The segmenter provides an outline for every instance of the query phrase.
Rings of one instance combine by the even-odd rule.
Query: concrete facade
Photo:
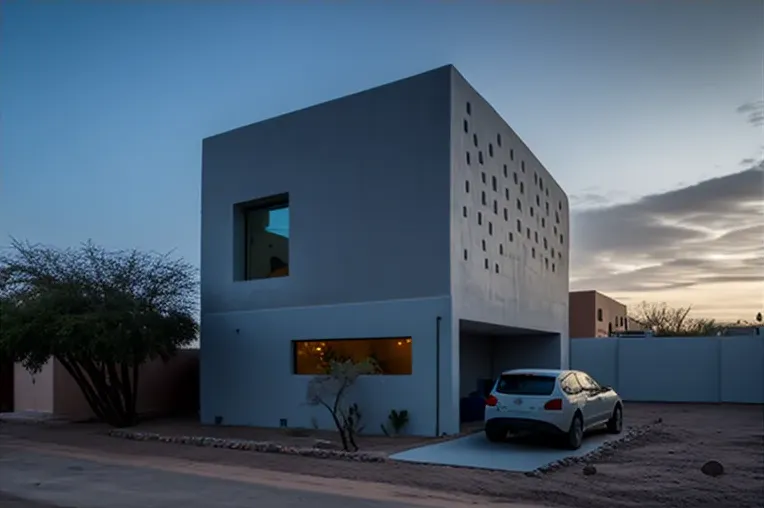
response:
[[[355,385],[352,397],[361,407],[367,430],[377,430],[392,408],[410,410],[409,433],[427,435],[458,432],[458,409],[465,385],[521,359],[544,366],[567,366],[568,204],[565,194],[515,133],[451,65],[203,140],[201,282],[201,419],[206,423],[270,426],[332,426],[327,410],[305,406],[305,395],[311,376],[294,374],[294,341],[403,337],[411,338],[411,374],[365,376]],[[266,278],[243,280],[250,242],[241,212],[275,196],[289,205],[288,246],[265,242],[286,267]],[[507,359],[494,368],[492,352],[501,351]]]
[[[569,293],[569,333],[571,338],[607,337],[612,333],[633,329],[633,321],[628,318],[626,305],[597,291],[591,290],[587,291],[575,291]]]

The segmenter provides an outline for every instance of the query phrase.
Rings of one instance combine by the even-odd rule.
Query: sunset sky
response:
[[[644,299],[695,306],[695,315],[725,319],[751,319],[762,307],[764,280],[764,97],[764,5],[757,1],[433,2],[429,1],[279,2],[37,2],[8,0],[0,4],[0,239],[12,236],[59,246],[74,245],[87,238],[112,248],[134,247],[174,252],[199,263],[201,139],[213,134],[450,63],[499,111],[568,192],[573,208],[571,289],[597,289],[631,304]]]

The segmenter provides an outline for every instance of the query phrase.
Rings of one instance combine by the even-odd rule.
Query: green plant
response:
[[[389,412],[388,419],[389,425],[392,430],[392,434],[385,425],[381,425],[383,433],[387,436],[398,436],[409,423],[409,414],[406,409],[398,411],[393,409]]]
[[[166,361],[183,347],[197,338],[198,327],[195,316],[198,284],[195,268],[185,261],[138,250],[110,251],[88,242],[78,248],[58,249],[13,240],[11,248],[0,253],[0,355],[20,363],[34,375],[53,357],[73,378],[96,417],[112,426],[123,427],[136,424],[140,366],[159,357]]]

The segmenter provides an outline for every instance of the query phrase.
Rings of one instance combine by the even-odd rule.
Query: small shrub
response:
[[[383,433],[387,436],[396,436],[400,434],[409,422],[409,415],[406,409],[399,411],[392,409],[388,416],[388,424],[392,431],[392,433],[385,425],[381,425]]]

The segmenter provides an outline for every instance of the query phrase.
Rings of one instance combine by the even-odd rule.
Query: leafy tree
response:
[[[671,307],[666,302],[652,303],[643,301],[634,308],[630,317],[645,328],[653,331],[655,336],[709,336],[716,335],[721,328],[714,319],[694,318],[688,317],[693,307]]]
[[[763,319],[762,312],[758,312],[755,317],[755,321],[758,323],[761,323]]]
[[[355,440],[356,435],[361,431],[360,412],[357,404],[348,402],[347,397],[349,391],[359,376],[376,373],[378,368],[374,361],[370,359],[359,363],[348,360],[329,360],[328,374],[314,377],[308,384],[307,397],[308,404],[322,406],[330,412],[345,451],[357,451],[358,447]]]
[[[184,261],[172,259],[168,256],[134,250],[110,252],[89,242],[76,249],[58,249],[14,241],[8,253],[0,256],[0,350],[36,373],[52,358],[58,360],[76,382],[93,412],[100,419],[114,426],[129,426],[137,423],[136,399],[141,364],[160,357],[166,360],[197,337],[198,327],[195,317],[197,282],[195,269]]]

